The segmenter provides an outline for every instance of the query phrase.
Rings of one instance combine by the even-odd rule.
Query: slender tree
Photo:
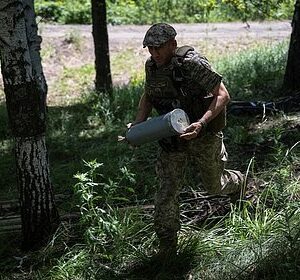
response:
[[[50,180],[47,150],[45,140],[46,102],[47,87],[42,68],[40,54],[41,37],[37,33],[37,26],[35,18],[33,0],[0,0],[0,43],[1,65],[8,116],[11,132],[14,137],[17,180],[20,194],[20,199],[23,239],[23,249],[33,249],[43,244],[57,227],[59,216],[55,206],[51,182]]]
[[[92,8],[92,17],[93,35],[95,51],[95,63],[96,75],[95,86],[97,91],[99,92],[111,94],[112,90],[112,82],[110,66],[109,46],[108,37],[107,25],[106,14],[106,0],[91,0]]]
[[[283,86],[286,93],[293,91],[300,91],[300,0],[296,0],[295,7],[292,22],[292,30],[289,47],[287,64],[285,73]]]

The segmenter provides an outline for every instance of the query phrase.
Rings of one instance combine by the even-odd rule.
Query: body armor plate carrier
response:
[[[191,123],[200,119],[209,107],[214,97],[213,95],[197,87],[193,90],[187,89],[187,85],[188,81],[186,79],[181,66],[187,53],[194,50],[191,46],[184,46],[183,47],[177,48],[174,56],[169,64],[158,68],[153,60],[149,59],[146,63],[146,92],[153,106],[158,111],[159,115],[167,113],[176,108],[181,108],[186,112],[190,119]],[[207,125],[206,130],[207,131],[215,133],[223,129],[226,123],[226,114],[225,109],[220,112],[220,114]]]

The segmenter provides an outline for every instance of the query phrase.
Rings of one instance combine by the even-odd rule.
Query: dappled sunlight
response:
[[[117,141],[118,136],[126,134],[128,123],[134,120],[138,103],[144,87],[144,63],[149,51],[142,48],[141,41],[145,26],[109,26],[111,34],[111,62],[114,87],[112,97],[94,92],[94,62],[90,26],[78,26],[78,31],[72,26],[59,25],[52,27],[46,24],[41,32],[44,38],[42,55],[45,73],[49,85],[46,140],[49,154],[51,177],[55,192],[63,197],[58,206],[63,218],[59,228],[47,245],[41,250],[24,255],[15,244],[1,248],[0,263],[6,267],[7,276],[21,279],[124,279],[157,280],[194,279],[216,280],[227,279],[280,279],[287,274],[293,280],[299,264],[300,245],[299,240],[300,217],[299,206],[300,191],[299,182],[300,155],[299,144],[299,112],[277,112],[273,114],[237,115],[228,114],[228,125],[224,132],[224,138],[229,156],[227,168],[238,168],[248,175],[246,198],[234,204],[230,202],[228,196],[210,195],[203,190],[202,185],[189,168],[183,176],[184,186],[179,195],[182,225],[179,235],[179,246],[176,256],[163,263],[155,258],[158,248],[158,244],[153,227],[154,195],[158,186],[154,168],[158,147],[157,142],[135,147]],[[207,57],[221,71],[234,99],[255,101],[260,100],[276,100],[280,91],[279,77],[283,76],[285,56],[287,47],[286,40],[291,28],[281,22],[279,31],[256,23],[250,23],[250,29],[243,23],[189,25],[177,24],[176,28],[185,35],[178,38],[179,45],[192,45]],[[9,130],[4,94],[0,83],[0,182],[2,199],[9,200],[17,198],[16,177],[14,164],[13,143]],[[234,27],[240,36],[228,31]],[[201,26],[203,38],[198,34]]]

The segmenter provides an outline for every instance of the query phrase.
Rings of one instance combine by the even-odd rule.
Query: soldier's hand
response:
[[[125,136],[123,136],[119,135],[118,138],[118,142],[125,142],[129,145],[130,149],[132,149],[136,148],[136,146],[130,143]],[[133,126],[134,126],[135,123],[133,122],[134,123],[129,122],[131,123],[127,123],[126,126],[128,130]]]
[[[132,127],[138,123],[139,122],[134,121],[136,122],[131,122],[126,124],[126,126],[128,130]],[[131,143],[125,138],[126,141],[130,149],[134,149],[138,147],[137,146]]]
[[[131,122],[127,124],[126,123],[127,129],[129,129],[135,125],[141,122],[137,121],[133,121],[135,122]]]
[[[199,122],[195,122],[191,124],[186,128],[184,133],[180,135],[180,138],[182,138],[186,140],[190,140],[197,137],[200,132],[202,128],[202,124]]]

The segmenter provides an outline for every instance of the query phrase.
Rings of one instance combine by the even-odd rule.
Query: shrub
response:
[[[55,22],[61,21],[61,19],[64,7],[62,1],[35,1],[35,10],[37,14],[38,15],[44,20],[53,21],[57,21]]]
[[[290,0],[282,1],[274,0],[263,3],[255,1],[237,1],[225,0],[221,1],[213,0],[208,1],[200,0],[169,0],[165,1],[151,0],[107,0],[107,15],[108,23],[113,24],[151,24],[155,22],[162,21],[178,23],[210,22],[240,20],[288,19],[292,16],[294,1]],[[36,0],[36,8],[37,14],[47,20],[51,20],[66,23],[91,23],[91,0],[61,0],[57,1],[45,0]]]
[[[275,45],[261,46],[249,51],[240,53],[232,58],[232,56],[223,58],[216,64],[216,68],[225,78],[226,84],[231,94],[235,98],[241,98],[244,100],[256,100],[260,98],[265,98],[269,101],[273,97],[280,94],[280,91],[286,63],[288,46],[286,42]]]

